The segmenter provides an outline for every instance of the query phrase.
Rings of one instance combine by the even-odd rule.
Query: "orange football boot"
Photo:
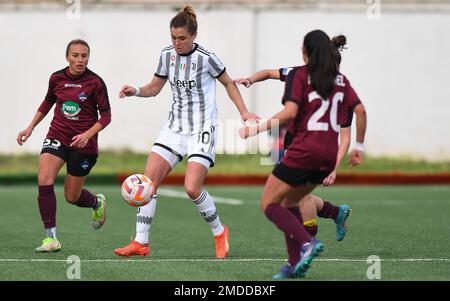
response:
[[[150,248],[148,244],[141,244],[137,241],[133,240],[130,244],[122,248],[118,248],[114,250],[114,253],[120,256],[126,256],[126,257],[138,255],[143,256],[148,256],[150,252]]]
[[[228,241],[229,231],[228,226],[227,226],[223,224],[224,230],[222,234],[215,236],[214,236],[216,251],[216,258],[221,259],[225,258],[228,254],[229,249],[229,245]]]

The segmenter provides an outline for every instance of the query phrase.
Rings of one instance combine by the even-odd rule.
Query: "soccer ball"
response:
[[[149,203],[153,195],[153,183],[149,178],[144,175],[140,174],[133,174],[126,178],[121,187],[121,191],[123,199],[130,205],[134,207],[138,207],[143,206]]]

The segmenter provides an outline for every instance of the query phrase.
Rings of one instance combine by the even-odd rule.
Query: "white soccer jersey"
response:
[[[188,53],[183,55],[177,54],[173,46],[168,47],[163,49],[160,58],[159,64],[155,76],[169,80],[172,91],[173,101],[167,124],[168,128],[175,132],[186,134],[198,133],[211,126],[217,124],[216,89],[216,78],[222,75],[225,71],[225,67],[215,55],[197,44],[194,44],[194,48]]]

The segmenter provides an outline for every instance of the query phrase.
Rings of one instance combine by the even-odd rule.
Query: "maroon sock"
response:
[[[278,204],[271,204],[266,207],[265,214],[269,220],[270,220],[282,231],[289,237],[296,241],[297,245],[301,245],[311,239],[310,235],[306,232],[302,224],[298,220],[290,211]]]
[[[38,203],[40,213],[43,224],[45,229],[56,227],[56,208],[57,204],[56,197],[54,190],[54,185],[47,185],[43,186],[39,186]]]
[[[325,200],[323,200],[324,204],[322,208],[317,214],[320,217],[325,218],[329,218],[336,219],[337,216],[339,212],[339,207],[332,204]]]
[[[318,231],[318,225],[313,225],[315,226],[304,226],[306,231],[312,236],[315,237]]]
[[[287,249],[288,257],[288,261],[291,266],[294,266],[300,259],[300,245],[293,239],[288,235],[285,232],[285,241]],[[293,207],[291,208],[286,208],[298,219],[299,223],[303,225],[303,222],[302,217],[299,210],[299,207]]]
[[[92,194],[87,190],[82,188],[80,197],[78,200],[75,204],[76,205],[79,207],[83,207],[96,208],[97,206],[97,201],[98,203],[97,197]]]

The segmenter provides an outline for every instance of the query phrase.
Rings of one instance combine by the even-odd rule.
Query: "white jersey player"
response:
[[[171,86],[173,101],[167,127],[173,131],[185,134],[198,133],[212,126],[217,124],[216,89],[216,79],[225,73],[225,68],[219,59],[212,53],[194,42],[193,49],[186,54],[181,55],[177,53],[174,46],[167,47],[162,51],[158,68],[155,74],[157,77],[168,80]]]
[[[157,200],[156,193],[157,188],[173,168],[187,155],[188,159],[184,185],[187,195],[191,199],[210,228],[214,236],[216,247],[216,258],[223,258],[227,256],[229,248],[228,239],[228,227],[221,223],[213,199],[203,187],[209,168],[214,165],[217,118],[216,98],[216,79],[224,86],[230,98],[236,106],[243,121],[260,119],[253,114],[249,113],[236,86],[227,73],[224,66],[215,55],[193,42],[197,34],[197,27],[196,16],[191,6],[187,5],[171,20],[170,27],[172,46],[163,49],[155,75],[150,83],[140,88],[126,85],[118,92],[121,98],[128,96],[151,97],[158,94],[168,80],[172,90],[172,104],[168,120],[152,148],[148,158],[144,174],[153,181],[155,189],[154,197],[150,203],[138,209],[136,221],[136,237],[128,246],[114,250],[117,255],[124,256],[142,255],[146,256],[150,253],[149,243],[149,231],[155,212]]]

